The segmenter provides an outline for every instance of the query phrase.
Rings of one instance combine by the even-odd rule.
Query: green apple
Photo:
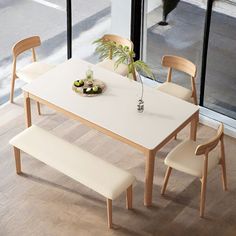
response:
[[[94,92],[97,92],[98,90],[98,86],[94,85],[96,86],[92,86],[94,87],[92,88]]]
[[[80,85],[80,81],[75,81],[74,84],[74,86],[79,87]]]

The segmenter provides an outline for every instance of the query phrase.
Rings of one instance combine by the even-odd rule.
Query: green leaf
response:
[[[106,59],[110,57],[110,53],[112,52],[112,57],[115,61],[114,67],[116,68],[121,64],[127,64],[129,73],[134,74],[135,70],[139,73],[143,73],[147,76],[152,79],[156,79],[155,78],[151,70],[147,64],[140,60],[134,61],[135,56],[135,52],[129,48],[129,47],[118,44],[116,42],[104,40],[105,39],[101,38],[96,40],[93,43],[97,45],[95,52],[99,54],[99,58],[102,60]]]

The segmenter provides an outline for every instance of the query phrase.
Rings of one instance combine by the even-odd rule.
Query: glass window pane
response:
[[[42,45],[36,49],[36,55],[38,60],[56,64],[63,61],[67,58],[66,53],[66,12],[65,5],[66,1],[62,0],[33,0],[31,1],[17,0],[0,1],[0,20],[1,24],[0,51],[0,69],[1,73],[0,84],[0,104],[2,104],[9,99],[10,86],[12,69],[12,53],[11,48],[19,40],[35,35],[39,35],[41,39]],[[17,61],[17,68],[21,68],[31,62],[31,52],[27,50],[27,53],[22,54]],[[15,97],[21,93],[21,87],[26,83],[21,80],[17,79],[15,86]]]
[[[0,69],[1,73],[0,86],[0,104],[6,102],[9,98],[12,64],[12,55],[11,48],[16,42],[24,38],[34,35],[39,35],[43,44],[36,49],[37,57],[38,60],[44,60],[49,63],[57,64],[67,60],[67,29],[66,0],[34,0],[30,1],[16,0],[10,1],[1,1],[0,6],[0,22],[6,22],[1,24],[0,51]],[[104,34],[109,32],[111,28],[110,24],[111,4],[111,0],[99,0],[95,1],[91,0],[86,1],[80,0],[72,0],[73,47],[72,52],[73,57],[79,57],[96,63],[98,59],[94,52],[94,46],[92,42]],[[27,52],[17,60],[17,67],[21,68],[31,62],[31,53]],[[15,97],[21,93],[21,87],[26,83],[21,80],[16,80],[15,89]]]
[[[236,119],[236,69],[235,71],[236,56],[236,2],[232,1],[227,3],[219,1],[213,9],[212,16],[209,41],[208,54],[207,68],[205,89],[204,106],[211,109],[233,118]]]
[[[200,74],[202,45],[202,43],[204,26],[205,12],[206,11],[199,6],[185,1],[180,1],[176,8],[167,16],[168,26],[162,26],[158,24],[162,19],[162,11],[163,13],[162,1],[148,0],[147,13],[146,50],[146,60],[155,73],[157,79],[161,82],[166,81],[167,69],[162,67],[161,62],[163,55],[175,55],[183,57],[193,62],[197,66],[198,72],[196,81],[197,91],[199,95]],[[183,74],[176,71],[173,74],[173,81],[188,88],[191,88],[191,81]]]
[[[84,59],[93,63],[98,62],[98,57],[94,53],[95,45],[92,44],[94,41],[110,31],[111,25],[111,0],[90,0],[84,1],[72,0],[73,12],[73,44],[72,53],[73,57]]]

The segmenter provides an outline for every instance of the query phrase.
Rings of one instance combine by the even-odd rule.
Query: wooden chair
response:
[[[170,55],[164,55],[162,59],[162,66],[170,68],[169,69],[167,77],[167,81],[157,88],[159,90],[187,101],[192,102],[197,105],[198,104],[197,100],[197,96],[195,83],[196,71],[196,67],[193,63],[186,59],[181,57]],[[192,89],[190,90],[177,84],[172,82],[172,69],[174,69],[185,73],[189,75],[190,75],[191,81],[191,85]]]
[[[124,76],[127,76],[129,72],[128,69],[127,65],[123,64],[120,64],[116,69],[115,64],[115,60],[112,59],[114,59],[113,56],[112,48],[111,47],[109,55],[109,59],[106,59],[101,62],[98,63],[97,65],[98,65],[113,72],[117,73]],[[112,41],[118,44],[119,45],[126,46],[133,50],[133,42],[128,39],[123,38],[117,35],[109,34],[105,34],[102,39],[105,41]]]
[[[168,167],[165,175],[164,182],[161,192],[162,195],[164,195],[167,185],[169,177],[173,168],[186,173],[200,178],[201,182],[201,189],[200,212],[200,216],[203,217],[204,215],[205,204],[206,192],[207,176],[210,171],[220,164],[222,168],[222,172],[223,188],[226,192],[227,188],[226,170],[225,157],[224,145],[223,136],[223,124],[221,124],[218,129],[216,137],[213,138],[202,144],[198,144],[196,141],[188,140],[184,141],[173,149],[167,156],[165,160],[165,163]],[[213,148],[214,150],[220,141],[220,155],[216,155],[212,152]]]
[[[36,58],[35,47],[37,47],[41,45],[41,41],[39,36],[34,36],[27,38],[20,41],[15,44],[12,49],[13,57],[13,63],[12,80],[11,85],[10,102],[13,103],[14,98],[14,94],[15,80],[18,78],[23,80],[28,83],[29,83],[41,75],[48,71],[54,67],[53,65],[49,65],[45,63],[41,62],[36,62]],[[16,70],[17,58],[19,55],[26,51],[31,49],[32,51],[32,58],[33,62],[19,70]],[[40,107],[39,103],[37,103],[38,112],[40,115]]]

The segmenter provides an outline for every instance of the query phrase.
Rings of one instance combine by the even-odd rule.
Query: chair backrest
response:
[[[190,61],[184,58],[176,56],[170,55],[164,55],[162,59],[162,66],[167,67],[172,69],[172,68],[183,72],[186,73],[192,77],[194,77],[195,79],[196,73],[196,68],[195,64],[194,64]]]
[[[35,49],[34,48],[41,45],[41,41],[39,36],[31,36],[33,37],[26,38],[18,42],[14,45],[12,49],[13,55],[15,58],[20,54],[27,50],[31,49]],[[33,53],[34,55],[34,50]]]
[[[130,40],[117,35],[110,34],[106,34],[101,38],[105,41],[112,41],[118,44],[119,45],[125,46],[129,47],[130,50],[133,50],[133,44],[131,40],[130,42]],[[111,48],[110,55],[110,59],[112,59],[112,50]]]
[[[219,141],[223,139],[224,131],[224,127],[222,123],[221,123],[219,127],[218,128],[217,135],[213,138],[209,140],[205,143],[197,146],[196,151],[195,149],[195,154],[198,155],[206,154],[212,150],[218,145]]]

